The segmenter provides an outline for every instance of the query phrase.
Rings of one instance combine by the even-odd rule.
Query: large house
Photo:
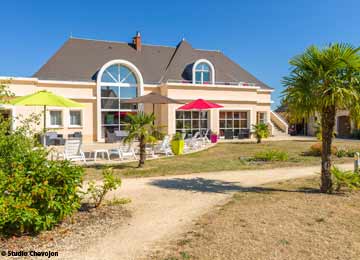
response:
[[[132,43],[128,43],[72,38],[68,39],[58,51],[31,77],[1,77],[0,80],[6,82],[12,92],[17,96],[27,95],[40,90],[47,90],[81,103],[85,106],[80,109],[49,107],[47,111],[47,129],[51,129],[66,136],[76,131],[81,131],[85,142],[106,141],[109,134],[124,129],[124,119],[127,113],[136,113],[140,108],[146,112],[153,112],[153,106],[149,104],[131,104],[122,102],[127,99],[155,92],[184,103],[200,98],[220,104],[224,108],[207,111],[176,111],[181,104],[163,104],[155,106],[156,124],[164,126],[167,133],[183,132],[192,133],[209,129],[225,138],[237,138],[248,131],[252,125],[261,122],[269,124],[273,134],[287,133],[287,124],[271,110],[271,94],[273,90],[219,51],[202,50],[194,48],[184,39],[175,47],[142,44],[141,37],[138,32]],[[14,118],[18,115],[26,116],[34,112],[41,112],[41,107],[16,107],[2,104],[1,112]],[[13,128],[18,123],[14,119]]]

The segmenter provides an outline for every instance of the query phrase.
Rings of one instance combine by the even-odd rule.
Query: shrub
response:
[[[340,158],[345,157],[354,157],[356,152],[359,152],[356,150],[352,150],[344,148],[339,148],[336,152],[336,156]]]
[[[315,143],[317,144],[313,144],[310,148],[309,156],[310,155],[317,156],[321,156],[322,152],[322,144],[320,143]],[[334,145],[332,145],[331,148],[331,154],[336,155],[337,151],[337,147]]]
[[[345,187],[351,190],[359,190],[360,188],[360,177],[359,173],[356,173],[352,171],[344,171],[334,166],[331,170],[336,191],[340,191],[343,187]]]
[[[121,179],[114,176],[112,168],[108,168],[103,170],[102,175],[103,173],[103,184],[101,185],[96,185],[94,181],[89,182],[89,186],[87,190],[87,193],[90,197],[91,202],[93,203],[95,208],[100,207],[106,195],[109,191],[114,190],[121,185]]]
[[[286,152],[273,150],[269,150],[269,151],[260,152],[256,154],[255,153],[254,159],[260,161],[287,161],[289,158],[288,154]]]
[[[347,156],[350,157],[354,157],[356,152],[357,152],[359,151],[352,150],[348,150],[347,152]]]
[[[81,186],[83,171],[81,167],[72,165],[67,161],[51,161],[47,160],[47,151],[41,147],[36,147],[34,139],[28,135],[28,126],[21,127],[9,134],[7,123],[2,123],[0,129],[0,232],[7,235],[14,234],[31,233],[49,229],[77,210],[80,206],[80,199],[78,195],[78,188]]]
[[[339,149],[338,151],[337,149],[336,155],[339,159],[340,158],[348,156],[348,151],[344,149]]]
[[[261,141],[264,137],[265,138],[269,137],[270,133],[268,126],[269,125],[267,125],[263,123],[258,123],[260,124],[253,125],[254,134],[257,140],[257,143],[261,143]]]

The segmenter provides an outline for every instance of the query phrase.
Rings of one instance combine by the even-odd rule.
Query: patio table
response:
[[[110,158],[109,153],[107,149],[94,149],[96,150],[92,151],[93,155],[93,157],[95,163],[98,157],[98,154],[101,154],[104,159],[104,154],[108,155],[107,156],[107,159],[110,160]]]

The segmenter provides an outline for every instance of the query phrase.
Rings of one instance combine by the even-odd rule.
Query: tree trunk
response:
[[[321,186],[320,191],[324,193],[332,193],[332,187],[331,168],[332,164],[331,159],[331,152],[333,133],[335,124],[335,120],[336,110],[334,105],[330,107],[324,108],[321,115],[322,141],[321,175]]]
[[[139,141],[140,141],[140,158],[138,167],[140,168],[143,167],[146,159],[146,147],[145,138],[142,136]]]

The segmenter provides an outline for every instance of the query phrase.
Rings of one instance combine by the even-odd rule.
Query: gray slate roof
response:
[[[209,51],[194,49],[187,41],[183,40],[176,47],[158,46],[143,44],[141,51],[137,51],[132,44],[116,42],[70,38],[63,45],[50,59],[47,63],[40,68],[33,76],[43,80],[82,81],[95,81],[97,73],[105,63],[111,60],[118,59],[124,59],[133,63],[140,71],[144,79],[144,83],[153,84],[165,82],[168,80],[192,80],[192,66],[195,61],[199,59],[207,59],[214,65],[215,71],[215,80],[218,82],[241,82],[254,83],[265,89],[271,89],[267,85],[257,79],[219,51]]]

